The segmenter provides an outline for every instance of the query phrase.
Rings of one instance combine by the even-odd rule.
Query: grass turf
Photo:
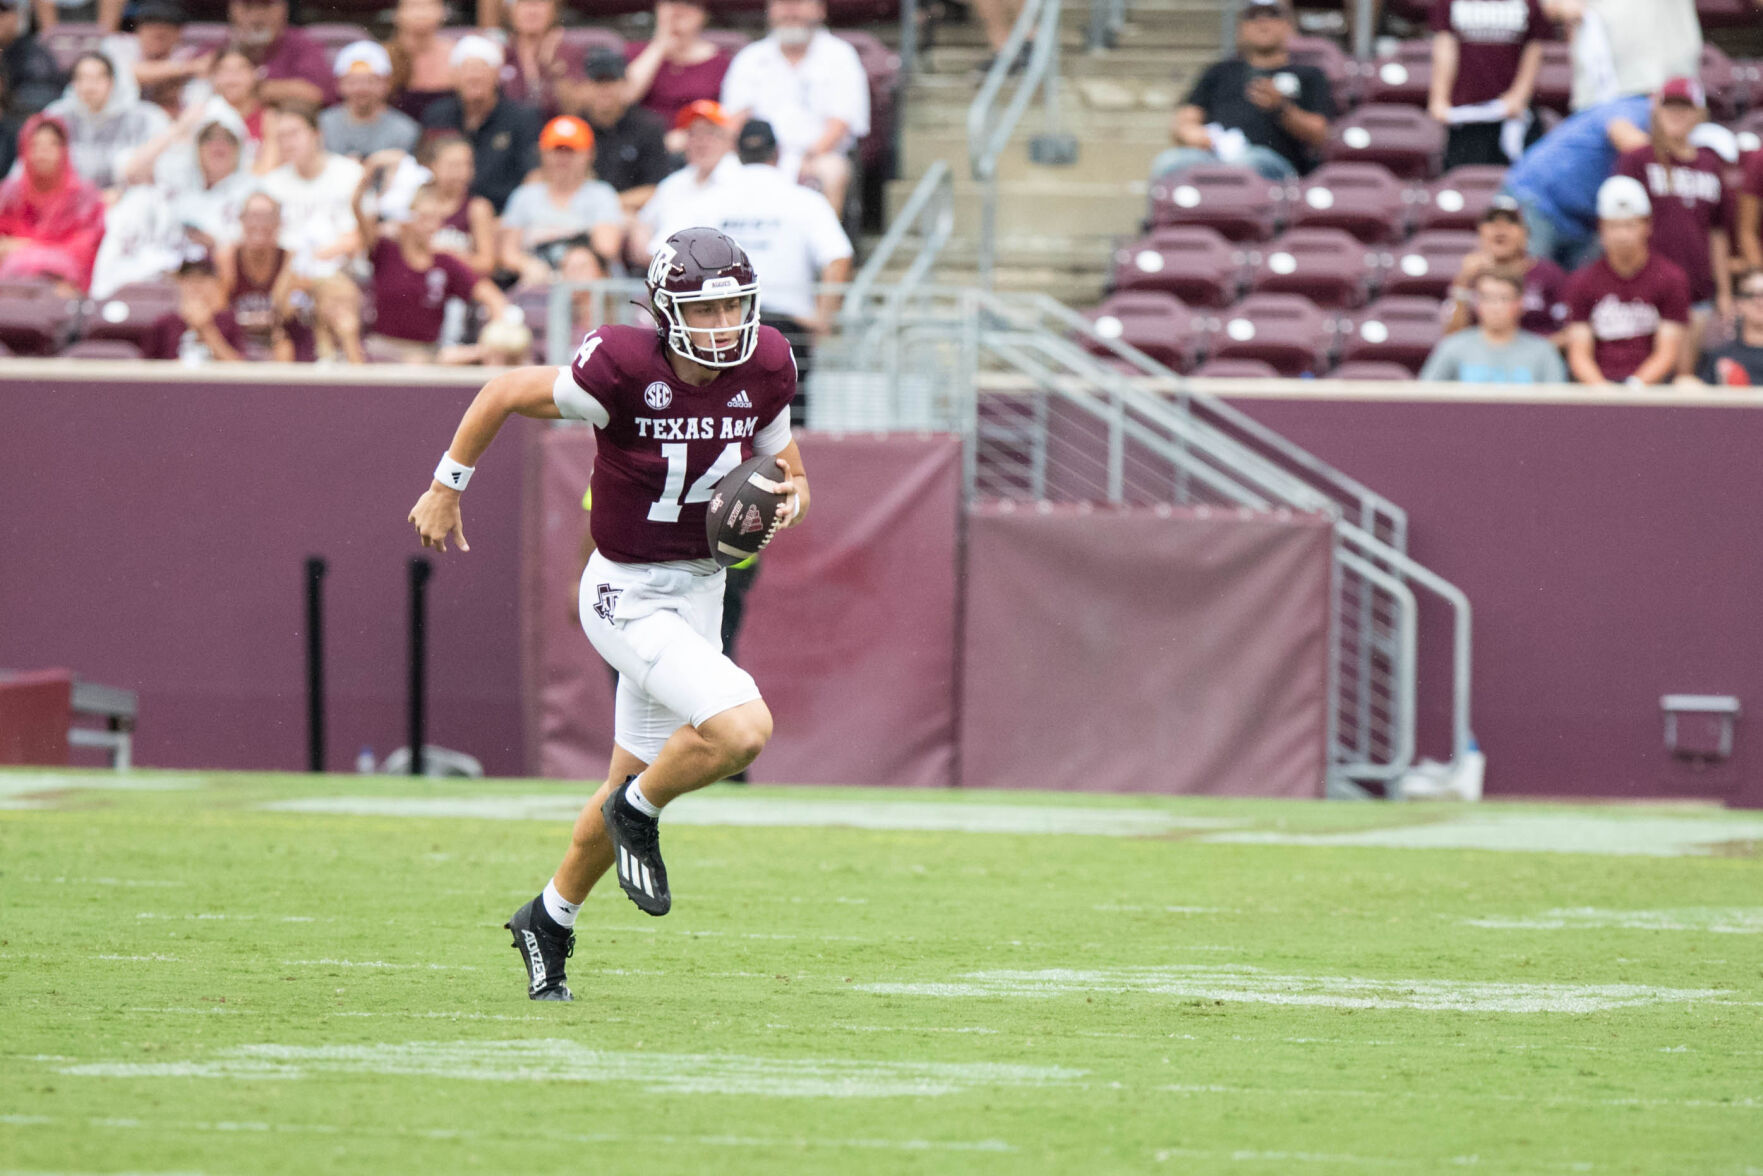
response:
[[[567,836],[565,822],[274,812],[268,803],[315,796],[512,797],[567,790],[556,784],[251,775],[139,777],[165,790],[94,790],[90,778],[1,773],[0,898],[0,1171],[304,1172],[1236,1172],[1763,1173],[1763,868],[1743,818],[1709,809],[1624,811],[1493,805],[1466,809],[1024,795],[933,797],[840,790],[717,790],[748,797],[1149,812],[1198,826],[1131,837],[676,824],[664,832],[676,908],[661,921],[640,915],[607,880],[585,907],[569,972],[575,1004],[531,1004],[502,920],[542,885]],[[1467,813],[1608,821],[1680,816],[1733,824],[1735,836],[1710,854],[1674,857],[1216,842],[1218,829],[1310,834],[1435,824]],[[1529,1002],[1590,1011],[1513,1011]]]

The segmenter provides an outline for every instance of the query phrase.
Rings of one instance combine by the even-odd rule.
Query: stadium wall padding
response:
[[[968,517],[961,778],[966,787],[1046,787],[1084,791],[1318,797],[1324,776],[1332,526],[1320,516],[1197,509],[1014,509],[1008,504],[976,507]]]

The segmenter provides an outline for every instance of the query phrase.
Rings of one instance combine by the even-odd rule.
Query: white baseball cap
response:
[[[449,62],[452,67],[457,68],[465,61],[476,60],[498,70],[503,66],[505,58],[502,48],[495,42],[483,36],[475,34],[468,34],[457,41],[450,54]]]
[[[334,74],[340,78],[354,72],[368,72],[381,77],[390,77],[392,70],[392,64],[386,50],[379,44],[370,40],[362,40],[348,44],[338,54],[334,62]]]
[[[1616,220],[1650,218],[1652,213],[1650,201],[1646,190],[1640,182],[1629,176],[1612,176],[1600,186],[1597,196],[1597,210],[1600,220]]]

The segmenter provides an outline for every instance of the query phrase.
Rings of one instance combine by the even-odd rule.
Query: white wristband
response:
[[[468,485],[475,468],[464,465],[452,459],[449,453],[444,452],[434,473],[433,478],[442,484],[462,493]]]

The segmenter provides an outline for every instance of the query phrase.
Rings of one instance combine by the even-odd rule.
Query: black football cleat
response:
[[[519,908],[505,925],[513,934],[513,946],[520,953],[529,978],[529,999],[536,1001],[573,1001],[573,995],[566,984],[565,960],[573,954],[575,943],[574,931],[559,931],[554,923],[535,908],[542,902],[542,898],[534,898]]]
[[[643,813],[630,804],[626,796],[633,775],[610,794],[601,809],[615,853],[615,867],[619,883],[627,895],[639,909],[652,916],[662,916],[669,912],[672,904],[665,869],[658,847],[658,820]]]

